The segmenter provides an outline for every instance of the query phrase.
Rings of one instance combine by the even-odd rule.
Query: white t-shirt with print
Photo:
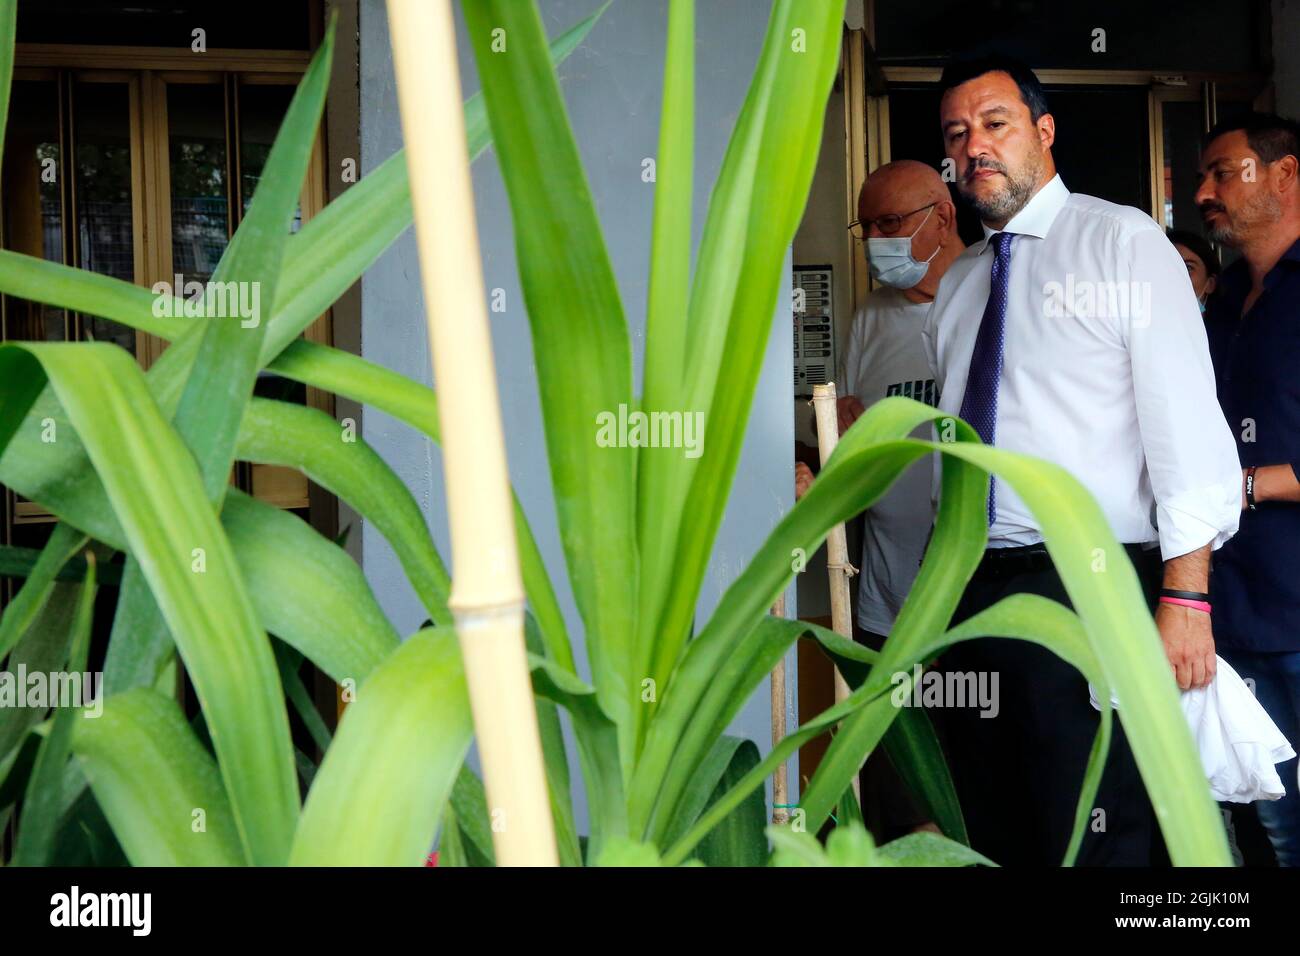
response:
[[[866,513],[863,551],[860,570],[858,624],[868,632],[888,634],[918,572],[932,521],[930,456],[917,460]],[[839,373],[837,394],[857,396],[866,408],[885,397],[899,395],[936,406],[938,399],[921,333],[931,303],[911,303],[900,290],[884,287],[871,292],[855,316]],[[913,433],[914,437],[932,439],[932,427],[924,424]]]

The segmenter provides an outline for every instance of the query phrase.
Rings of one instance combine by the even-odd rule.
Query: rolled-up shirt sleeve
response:
[[[1240,518],[1241,473],[1235,442],[1217,400],[1214,375],[1203,322],[1182,260],[1158,227],[1137,230],[1120,246],[1121,258],[1117,272],[1127,272],[1137,303],[1125,318],[1138,422],[1153,495],[1162,556],[1166,561],[1210,544],[1217,549],[1236,532]]]

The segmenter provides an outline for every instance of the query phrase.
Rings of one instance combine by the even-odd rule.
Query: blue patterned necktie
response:
[[[1001,231],[990,238],[995,248],[995,258],[992,265],[990,291],[972,353],[965,390],[959,416],[973,426],[985,444],[995,445],[998,389],[1003,367],[1006,311],[1008,300],[1008,285],[1013,234]],[[995,480],[991,478],[988,500],[988,522],[991,527],[995,516]]]

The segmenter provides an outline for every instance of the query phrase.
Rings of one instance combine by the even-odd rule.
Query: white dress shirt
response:
[[[1165,561],[1211,543],[1216,549],[1236,531],[1240,515],[1241,475],[1233,437],[1219,408],[1203,322],[1182,260],[1155,222],[1139,210],[1068,191],[1058,175],[1038,191],[1004,229],[1017,237],[1012,241],[1003,367],[999,386],[995,446],[1039,457],[1064,467],[1096,497],[1120,543],[1158,542]],[[989,293],[993,254],[986,225],[984,239],[967,249],[945,274],[922,333],[939,388],[941,410],[959,415],[976,337]],[[1039,526],[1019,495],[998,479],[990,547],[1032,544],[1042,540]]]

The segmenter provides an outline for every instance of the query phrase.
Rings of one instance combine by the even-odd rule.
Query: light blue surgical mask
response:
[[[870,272],[875,280],[887,286],[901,290],[912,289],[923,279],[928,270],[929,263],[938,255],[939,247],[927,260],[919,261],[912,254],[912,241],[933,212],[933,205],[914,233],[907,237],[868,237],[867,241]]]

